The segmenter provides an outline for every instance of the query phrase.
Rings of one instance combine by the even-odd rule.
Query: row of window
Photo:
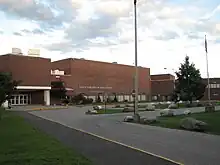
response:
[[[220,84],[209,84],[209,87],[212,88],[220,88]],[[207,85],[207,87],[208,87],[208,86]]]

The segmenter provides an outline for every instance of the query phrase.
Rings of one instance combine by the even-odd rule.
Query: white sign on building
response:
[[[104,86],[106,87],[100,86],[79,86],[80,89],[112,89],[112,87]]]
[[[65,74],[65,72],[64,71],[56,70],[51,70],[51,75],[55,75],[60,76]]]

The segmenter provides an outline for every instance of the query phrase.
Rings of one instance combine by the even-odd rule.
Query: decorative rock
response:
[[[125,107],[123,110],[123,112],[133,112],[134,110],[134,108],[129,107]]]
[[[97,110],[89,110],[85,113],[88,114],[98,114]]]
[[[187,115],[191,114],[191,111],[190,110],[186,110],[182,113],[185,115]]]
[[[187,130],[200,131],[206,131],[208,127],[208,124],[202,121],[200,121],[190,117],[189,117],[182,119],[180,122],[180,127]]]
[[[155,109],[155,105],[149,104],[147,104],[146,109],[148,111],[154,111]]]
[[[170,109],[177,109],[178,107],[178,105],[174,103],[171,104],[167,107]]]
[[[153,117],[141,117],[140,122],[142,124],[152,124],[158,122],[158,118],[155,116]]]
[[[99,106],[93,106],[94,111],[95,110],[99,110],[103,109],[102,106],[98,105]]]
[[[124,122],[133,122],[134,120],[133,116],[127,116],[124,118]]]
[[[168,109],[161,110],[160,113],[161,116],[174,116],[174,110],[167,108]]]

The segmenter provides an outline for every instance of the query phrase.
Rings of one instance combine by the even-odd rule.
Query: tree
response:
[[[19,85],[21,81],[16,81],[12,79],[12,75],[10,73],[0,72],[0,107],[6,100],[10,99],[12,94],[15,90],[17,86],[18,85]]]
[[[66,97],[66,90],[64,84],[64,82],[62,81],[52,81],[51,84],[51,96],[55,97],[56,98],[65,99]]]
[[[178,97],[181,100],[185,101],[189,101],[191,104],[193,99],[197,99],[195,100],[201,99],[204,95],[205,90],[206,86],[202,81],[200,70],[195,68],[195,64],[191,63],[190,63],[188,55],[187,57],[186,55],[184,63],[182,63],[180,67],[178,72],[176,72],[177,80],[175,86],[176,84],[176,87],[173,94],[173,99],[176,101],[178,101]]]

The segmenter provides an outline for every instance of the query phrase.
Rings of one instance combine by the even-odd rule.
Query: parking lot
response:
[[[122,122],[124,117],[132,113],[121,114],[103,115],[85,115],[85,111],[92,107],[84,107],[80,108],[76,107],[72,107],[72,108],[64,110],[46,111],[34,111],[30,113],[67,126],[74,128],[86,131],[102,137],[106,138],[131,146],[141,149],[145,151],[160,155],[185,164],[198,164],[205,165],[209,164],[216,165],[220,160],[218,153],[220,152],[220,137],[206,134],[190,132],[179,130],[175,130],[156,127],[150,126],[133,124],[129,124]],[[158,115],[158,111],[154,112],[141,112],[141,115],[147,116],[151,116]]]

